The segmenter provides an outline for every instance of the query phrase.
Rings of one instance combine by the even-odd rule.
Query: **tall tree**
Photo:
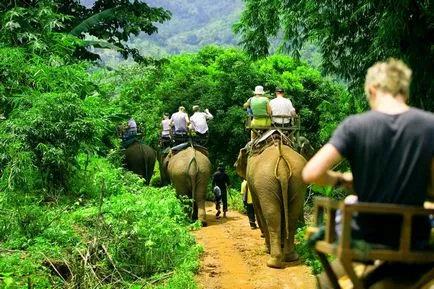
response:
[[[55,32],[67,32],[78,37],[84,38],[86,34],[107,42],[90,42],[88,43],[102,47],[108,47],[112,48],[117,47],[120,53],[126,58],[130,55],[137,61],[145,60],[139,53],[137,49],[130,48],[126,43],[131,35],[137,36],[140,32],[144,32],[150,35],[158,31],[154,23],[161,23],[169,19],[172,15],[169,11],[162,8],[151,7],[142,1],[138,0],[131,1],[127,0],[102,0],[90,1],[94,4],[86,6],[78,0],[8,0],[0,5],[0,19],[2,18],[4,22],[12,24],[11,30],[33,29],[28,26],[23,26],[22,23],[26,23],[26,16],[22,11],[30,11],[23,8],[38,8],[42,6],[48,6],[59,15],[68,15],[56,20],[62,24],[53,27]],[[81,46],[77,46],[76,54],[79,58],[94,59],[98,58],[97,55],[86,50]],[[14,43],[17,45],[21,44],[20,39],[15,39]],[[14,10],[13,13],[6,13]]]
[[[383,1],[330,0],[318,1],[312,0],[284,1],[242,0],[247,3],[241,19],[233,28],[242,38],[241,43],[247,52],[254,57],[261,57],[268,54],[270,44],[269,39],[276,36],[281,37],[281,50],[292,53],[296,55],[306,40],[313,40],[318,43],[323,55],[323,68],[326,73],[334,73],[347,80],[354,91],[361,92],[362,84],[367,68],[377,61],[391,57],[403,59],[414,71],[411,104],[430,110],[434,109],[434,34],[434,1],[417,0]]]

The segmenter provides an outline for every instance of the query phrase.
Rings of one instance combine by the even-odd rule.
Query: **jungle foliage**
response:
[[[2,5],[0,13],[0,113],[6,117],[0,121],[0,248],[0,286],[12,288],[55,288],[100,287],[194,288],[193,273],[198,269],[198,249],[189,230],[197,225],[188,223],[186,210],[189,200],[178,201],[172,188],[143,188],[143,181],[122,169],[122,152],[115,128],[132,114],[141,126],[147,142],[156,148],[162,112],[175,112],[180,104],[190,111],[193,104],[209,108],[215,117],[210,123],[210,158],[214,164],[222,160],[230,168],[240,149],[247,142],[248,134],[244,127],[246,112],[241,106],[251,95],[255,85],[262,84],[272,94],[276,86],[283,86],[302,118],[303,132],[317,147],[327,140],[333,127],[349,113],[358,109],[359,104],[353,100],[343,86],[323,77],[307,64],[280,54],[255,61],[239,49],[226,49],[210,46],[194,54],[177,55],[155,64],[125,65],[114,71],[105,69],[84,60],[76,53],[88,45],[86,41],[69,33],[74,17],[62,15],[61,4],[52,6],[53,1],[12,1],[23,4],[19,7]],[[235,172],[228,170],[233,180]],[[82,20],[90,15],[83,12]]]
[[[225,49],[214,46],[202,48],[197,54],[183,54],[169,57],[160,67],[125,66],[116,71],[107,73],[103,78],[108,82],[113,81],[118,85],[119,93],[115,100],[124,111],[132,112],[136,119],[146,127],[147,138],[151,144],[156,144],[159,137],[159,128],[161,117],[164,112],[175,113],[180,105],[185,106],[191,115],[193,105],[198,104],[202,109],[209,108],[214,117],[209,123],[210,138],[208,146],[212,163],[223,162],[229,166],[235,162],[239,149],[248,142],[249,135],[245,128],[246,112],[242,107],[243,103],[252,96],[255,85],[263,85],[268,92],[270,98],[274,96],[274,89],[278,86],[284,87],[287,95],[292,101],[302,120],[303,133],[317,147],[327,141],[336,124],[351,112],[358,110],[360,104],[349,95],[344,86],[322,77],[320,73],[305,63],[296,61],[284,55],[274,55],[264,59],[252,60],[247,54],[236,48]]]
[[[0,223],[0,288],[195,288],[193,274],[197,269],[200,250],[189,231],[192,227],[185,211],[189,201],[180,202],[171,188],[154,189],[143,186],[143,180],[121,168],[121,154],[119,142],[116,136],[116,125],[127,117],[118,105],[111,101],[116,90],[109,90],[93,64],[77,59],[74,54],[78,46],[84,47],[85,43],[73,35],[56,31],[55,27],[62,26],[66,18],[48,6],[41,5],[36,8],[11,9],[1,14],[0,59],[0,113],[6,117],[0,121]],[[18,16],[20,25],[9,22]]]
[[[158,31],[154,23],[162,23],[172,17],[170,12],[160,7],[150,7],[147,3],[140,1],[116,0],[95,0],[92,5],[85,5],[79,1],[61,0],[31,0],[5,0],[0,5],[0,15],[2,19],[2,25],[15,45],[20,45],[27,41],[31,41],[38,38],[39,30],[51,29],[55,32],[68,33],[83,39],[87,36],[91,36],[97,39],[96,41],[85,40],[86,46],[92,46],[102,48],[114,48],[120,52],[124,58],[131,56],[137,61],[143,61],[150,60],[143,57],[137,49],[129,47],[126,43],[131,36],[136,36],[142,32],[150,35]],[[75,47],[74,55],[82,59],[95,60],[99,58],[98,54],[90,52],[79,45]],[[38,16],[41,21],[33,21],[32,14],[39,12],[45,13]],[[48,17],[47,12],[51,14],[58,17]]]
[[[350,88],[362,95],[362,86],[367,69],[377,61],[392,57],[403,59],[413,69],[413,76],[412,91],[410,101],[413,105],[432,111],[434,107],[434,101],[432,97],[434,93],[434,65],[434,2],[421,0],[409,1],[349,1],[345,0],[333,1],[316,1],[312,0],[294,1],[276,1],[244,0],[246,7],[239,22],[234,26],[235,30],[242,38],[241,43],[249,54],[256,58],[268,55],[270,46],[270,39],[277,35],[282,36],[281,51],[293,53],[297,57],[300,49],[306,40],[312,40],[319,45],[323,59],[322,67],[324,72],[336,74],[349,82]]]

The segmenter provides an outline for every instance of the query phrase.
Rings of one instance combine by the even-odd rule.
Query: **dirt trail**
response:
[[[200,271],[197,277],[201,289],[310,289],[315,288],[315,280],[308,267],[299,262],[288,263],[284,269],[271,269],[266,266],[266,260],[269,258],[264,249],[264,239],[260,237],[260,230],[251,230],[249,224],[247,216],[241,214],[233,211],[228,212],[228,218],[216,219],[213,203],[207,201],[207,206],[206,210],[207,216],[208,226],[201,229],[195,233],[198,242],[204,246],[204,253],[201,260],[201,266]]]

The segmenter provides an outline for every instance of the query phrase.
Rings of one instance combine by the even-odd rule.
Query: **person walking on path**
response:
[[[257,229],[255,215],[252,198],[246,179],[245,181],[244,179],[241,185],[241,192],[244,206],[245,206],[247,213],[251,229]]]
[[[223,205],[223,217],[226,218],[227,216],[228,207],[227,200],[227,193],[230,188],[230,181],[228,176],[225,172],[224,164],[220,163],[216,171],[213,176],[212,187],[218,186],[220,188],[221,194],[221,198],[216,200],[216,211],[217,209],[216,217],[220,216],[221,212],[220,199],[221,201]]]

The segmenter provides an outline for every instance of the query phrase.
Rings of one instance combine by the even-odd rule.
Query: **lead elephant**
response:
[[[295,261],[298,257],[295,251],[294,238],[297,222],[303,207],[306,189],[306,184],[302,181],[301,172],[306,162],[302,156],[280,141],[274,141],[274,143],[256,154],[252,154],[248,156],[246,150],[242,149],[235,165],[237,173],[243,178],[247,180],[249,188],[252,194],[254,204],[266,241],[266,246],[270,253],[270,257],[267,262],[267,266],[277,268],[283,267],[283,261]]]
[[[146,185],[149,185],[154,169],[157,155],[155,150],[149,146],[138,141],[135,141],[126,148],[124,152],[124,164],[127,169],[139,175],[145,179]]]
[[[194,200],[192,217],[201,221],[202,225],[206,226],[205,199],[208,181],[211,174],[211,165],[206,153],[202,152],[192,146],[176,153],[171,151],[165,160],[165,168],[167,168],[167,173],[179,197],[180,196],[186,196]]]

